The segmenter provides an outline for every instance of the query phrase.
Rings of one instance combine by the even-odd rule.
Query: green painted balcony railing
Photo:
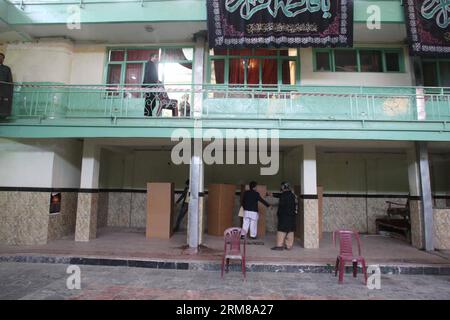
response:
[[[108,118],[119,118],[140,119],[144,118],[145,98],[148,94],[147,103],[155,109],[154,116],[167,117],[188,118],[192,116],[194,98],[199,95],[203,102],[202,118],[227,119],[279,119],[302,120],[366,120],[389,121],[419,121],[418,106],[423,106],[425,113],[424,121],[450,121],[450,88],[381,87],[317,86],[283,86],[248,87],[244,88],[240,87],[209,85],[165,85],[165,88],[145,88],[134,86],[122,86],[100,85],[96,86],[16,84],[14,88],[12,121],[25,118],[54,119],[78,119],[82,125],[83,119]]]

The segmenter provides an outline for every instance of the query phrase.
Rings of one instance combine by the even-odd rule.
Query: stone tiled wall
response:
[[[85,242],[96,238],[97,230],[97,220],[99,197],[99,193],[79,193],[78,197],[77,210],[76,225],[75,240]]]
[[[0,243],[11,245],[39,245],[47,243],[49,222],[49,206],[50,192],[0,192]]]
[[[113,227],[130,227],[131,206],[132,198],[132,193],[110,192],[109,194],[107,224],[108,226]]]
[[[450,250],[450,209],[434,209],[434,220],[435,238],[435,242],[434,244],[436,249],[441,250]]]
[[[99,199],[98,220],[98,226],[101,227],[105,226],[114,227],[139,228],[146,228],[146,220],[147,194],[138,192],[114,192],[106,193],[100,193]],[[273,208],[266,211],[266,232],[275,232],[277,227],[277,220],[276,216],[278,199],[269,197],[266,199],[269,203],[274,204]],[[240,196],[236,194],[233,212],[233,226],[240,226],[240,220],[238,214],[240,203]],[[204,227],[205,232],[207,229],[207,206],[208,196],[205,195]],[[173,221],[174,225],[179,214],[180,204],[174,205],[174,212]],[[187,226],[187,215],[182,221],[180,230],[186,230]],[[176,193],[175,200],[177,200],[180,195]]]
[[[130,223],[130,227],[135,228],[146,228],[147,210],[147,193],[131,193],[131,208]]]
[[[348,228],[355,229],[362,233],[375,234],[375,220],[386,215],[386,210],[388,206],[386,201],[391,201],[401,203],[406,203],[407,198],[344,197],[323,197],[323,232],[331,232],[338,229]],[[98,220],[98,226],[124,227],[135,228],[146,228],[146,193],[114,192],[109,193],[100,193],[99,197]],[[266,232],[275,232],[277,228],[277,220],[276,216],[278,199],[268,197],[266,200],[275,206],[270,210],[267,210],[266,217]],[[233,212],[233,226],[240,226],[240,220],[237,214],[240,206],[240,196],[236,194]],[[207,214],[206,210],[207,206],[208,196],[205,194],[204,231],[207,231]],[[180,205],[175,205],[174,209],[173,224],[178,217]],[[188,221],[187,216],[183,220],[181,226],[181,230],[186,230]],[[416,243],[420,241],[419,237],[421,233],[415,230],[412,235],[416,234]],[[180,196],[177,193],[175,200]]]
[[[424,249],[423,236],[423,225],[422,210],[422,206],[421,201],[415,200],[410,200],[410,209],[411,231],[411,242],[414,247],[418,249]]]
[[[367,217],[366,198],[355,198],[333,197],[323,197],[323,232],[331,232],[340,229],[353,229],[362,232],[367,232]]]
[[[50,215],[49,219],[48,232],[48,240],[56,240],[75,233],[76,217],[77,209],[78,193],[61,193],[61,212],[58,214]]]
[[[314,199],[303,199],[302,202],[302,206],[304,213],[303,218],[300,223],[301,224],[300,229],[301,234],[300,236],[301,242],[304,248],[310,249],[314,249],[319,248],[319,213],[318,200]]]
[[[340,229],[353,229],[363,233],[375,234],[376,230],[375,221],[377,218],[385,216],[388,205],[385,201],[389,201],[406,204],[408,198],[391,198],[361,197],[324,197],[323,202],[323,232],[331,232]]]
[[[437,209],[445,209],[450,208],[450,202],[448,202],[450,199],[442,198],[435,198],[433,202],[433,207]]]
[[[375,222],[377,218],[386,217],[386,214],[388,206],[387,201],[403,204],[407,203],[408,199],[406,198],[367,198],[367,215],[368,227],[366,232],[370,234],[376,234],[376,226]]]
[[[107,192],[100,192],[99,194],[97,218],[97,226],[98,228],[102,228],[107,226],[108,212],[109,193]]]

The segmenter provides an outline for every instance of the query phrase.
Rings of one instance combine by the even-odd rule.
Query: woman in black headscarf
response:
[[[294,241],[294,232],[296,228],[296,219],[298,208],[298,201],[296,195],[292,191],[290,185],[286,182],[281,183],[281,193],[273,196],[279,198],[279,203],[277,215],[278,219],[277,236],[277,245],[271,249],[274,250],[282,250],[286,249],[288,250],[292,249]]]

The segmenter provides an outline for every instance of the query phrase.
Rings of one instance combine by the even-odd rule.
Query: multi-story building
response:
[[[183,189],[186,178],[192,178],[187,242],[194,248],[203,240],[208,185],[212,183],[244,184],[254,180],[276,191],[283,180],[299,187],[302,223],[298,235],[305,248],[319,248],[319,224],[324,233],[348,227],[370,235],[376,232],[375,220],[386,213],[386,201],[409,202],[412,246],[429,250],[450,248],[450,141],[450,58],[414,58],[410,56],[403,8],[400,0],[354,1],[354,39],[352,48],[213,49],[208,46],[206,0],[88,0],[74,1],[0,0],[0,49],[14,76],[13,114],[0,122],[0,242],[10,244],[43,244],[75,232],[75,241],[88,241],[96,237],[97,227],[142,228],[146,226],[146,182],[174,182],[177,190]],[[188,156],[189,163],[175,165],[171,156],[176,141],[172,137],[191,135],[195,142],[202,137],[194,134],[200,130],[217,138],[236,129],[234,138],[246,139],[254,133],[278,135],[279,162],[273,157],[262,164],[209,164],[199,155],[210,146],[208,139]],[[142,88],[145,67],[152,52],[159,56],[159,80],[163,83],[167,97],[158,89]],[[164,109],[155,117],[144,117],[145,90],[156,91],[155,106],[175,105],[177,110]],[[50,197],[61,192],[61,209],[59,215],[49,215]],[[369,28],[367,22],[375,7],[381,11],[380,28]],[[270,210],[265,218],[267,231],[276,231],[276,212]],[[319,216],[318,186],[324,189],[323,216]],[[275,175],[261,175],[260,168],[276,166]],[[249,144],[243,147],[249,159],[257,152]]]

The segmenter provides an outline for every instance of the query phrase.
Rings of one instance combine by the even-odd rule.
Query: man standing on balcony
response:
[[[12,76],[11,69],[3,64],[5,56],[3,53],[0,53],[0,117],[6,117],[11,115],[12,106],[13,88],[12,82],[13,82]]]
[[[152,53],[146,66],[144,75],[143,86],[145,88],[151,88],[156,89],[159,82],[158,75],[158,70],[157,66],[158,60],[158,54]],[[152,92],[145,92],[145,101],[144,116],[152,116],[153,111],[156,105],[157,105],[157,101],[158,93]]]

